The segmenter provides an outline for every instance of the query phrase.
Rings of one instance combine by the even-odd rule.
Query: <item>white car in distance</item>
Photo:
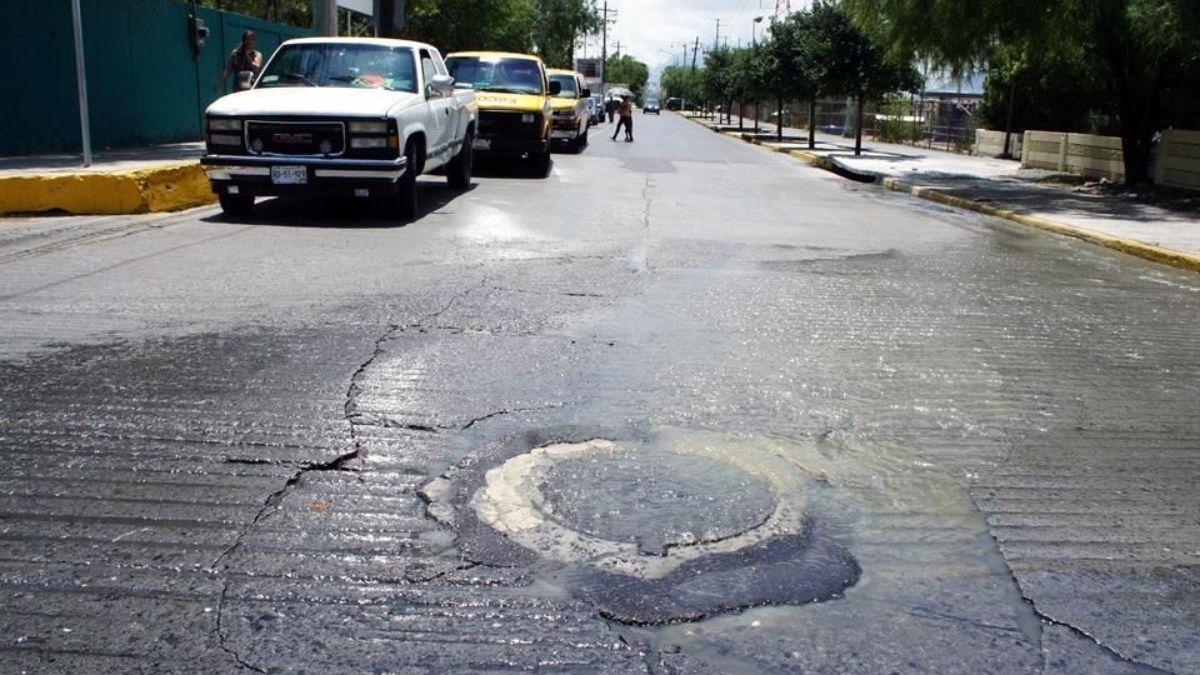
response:
[[[439,50],[427,44],[402,40],[355,38],[305,38],[285,42],[272,55],[251,90],[225,96],[213,103],[206,112],[206,154],[201,160],[224,212],[238,217],[251,214],[256,197],[296,195],[339,196],[392,199],[401,218],[409,221],[418,215],[417,175],[443,169],[451,187],[469,188],[472,170],[472,145],[479,113],[473,91],[455,88]]]

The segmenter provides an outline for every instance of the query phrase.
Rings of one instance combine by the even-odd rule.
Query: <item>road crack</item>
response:
[[[225,609],[230,583],[227,579],[223,586],[216,612],[216,632],[220,649],[231,656],[240,668],[246,669],[260,673],[265,673],[268,671],[258,667],[244,660],[239,652],[227,644],[227,637],[223,625]]]
[[[1025,610],[1031,613],[1038,623],[1036,639],[1036,643],[1042,663],[1039,671],[1045,673],[1048,665],[1043,624],[1063,628],[1080,638],[1092,643],[1112,659],[1139,669],[1143,672],[1174,675],[1169,671],[1134,659],[1105,644],[1082,628],[1050,616],[1037,606],[1036,602],[1026,593],[1015,573],[1002,552],[999,541],[993,533],[986,514],[979,506],[972,495],[967,494],[968,501],[981,518],[986,528],[986,535],[991,541],[997,556]]]

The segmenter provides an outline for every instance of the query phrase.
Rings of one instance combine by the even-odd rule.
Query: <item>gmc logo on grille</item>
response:
[[[313,134],[309,133],[276,133],[272,135],[274,142],[282,144],[311,144],[313,141]]]

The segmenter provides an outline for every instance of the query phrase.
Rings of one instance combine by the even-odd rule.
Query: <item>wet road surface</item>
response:
[[[638,119],[638,143],[612,143],[600,132],[584,155],[559,155],[546,181],[493,166],[463,195],[423,178],[423,218],[403,228],[362,205],[262,202],[254,219],[235,223],[211,209],[145,217],[0,220],[0,614],[4,672],[311,670],[413,672],[843,672],[1200,673],[1200,278],[1089,246],[857,185],[667,116]]]

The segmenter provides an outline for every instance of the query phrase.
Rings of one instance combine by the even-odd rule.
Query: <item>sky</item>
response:
[[[664,66],[681,63],[685,44],[689,45],[688,58],[698,36],[702,50],[712,48],[717,35],[717,19],[721,19],[720,30],[722,44],[749,46],[753,32],[758,35],[766,28],[775,8],[775,0],[608,0],[609,10],[617,10],[609,29],[609,52],[614,52],[618,43],[623,54],[627,53],[648,64],[652,71],[652,80],[657,79],[657,74]],[[588,41],[586,56],[596,57],[600,55],[601,40],[598,36]],[[792,9],[799,9],[807,4],[807,0],[791,0]],[[752,20],[759,15],[766,18],[756,26]],[[605,0],[597,0],[597,5],[602,7]]]

